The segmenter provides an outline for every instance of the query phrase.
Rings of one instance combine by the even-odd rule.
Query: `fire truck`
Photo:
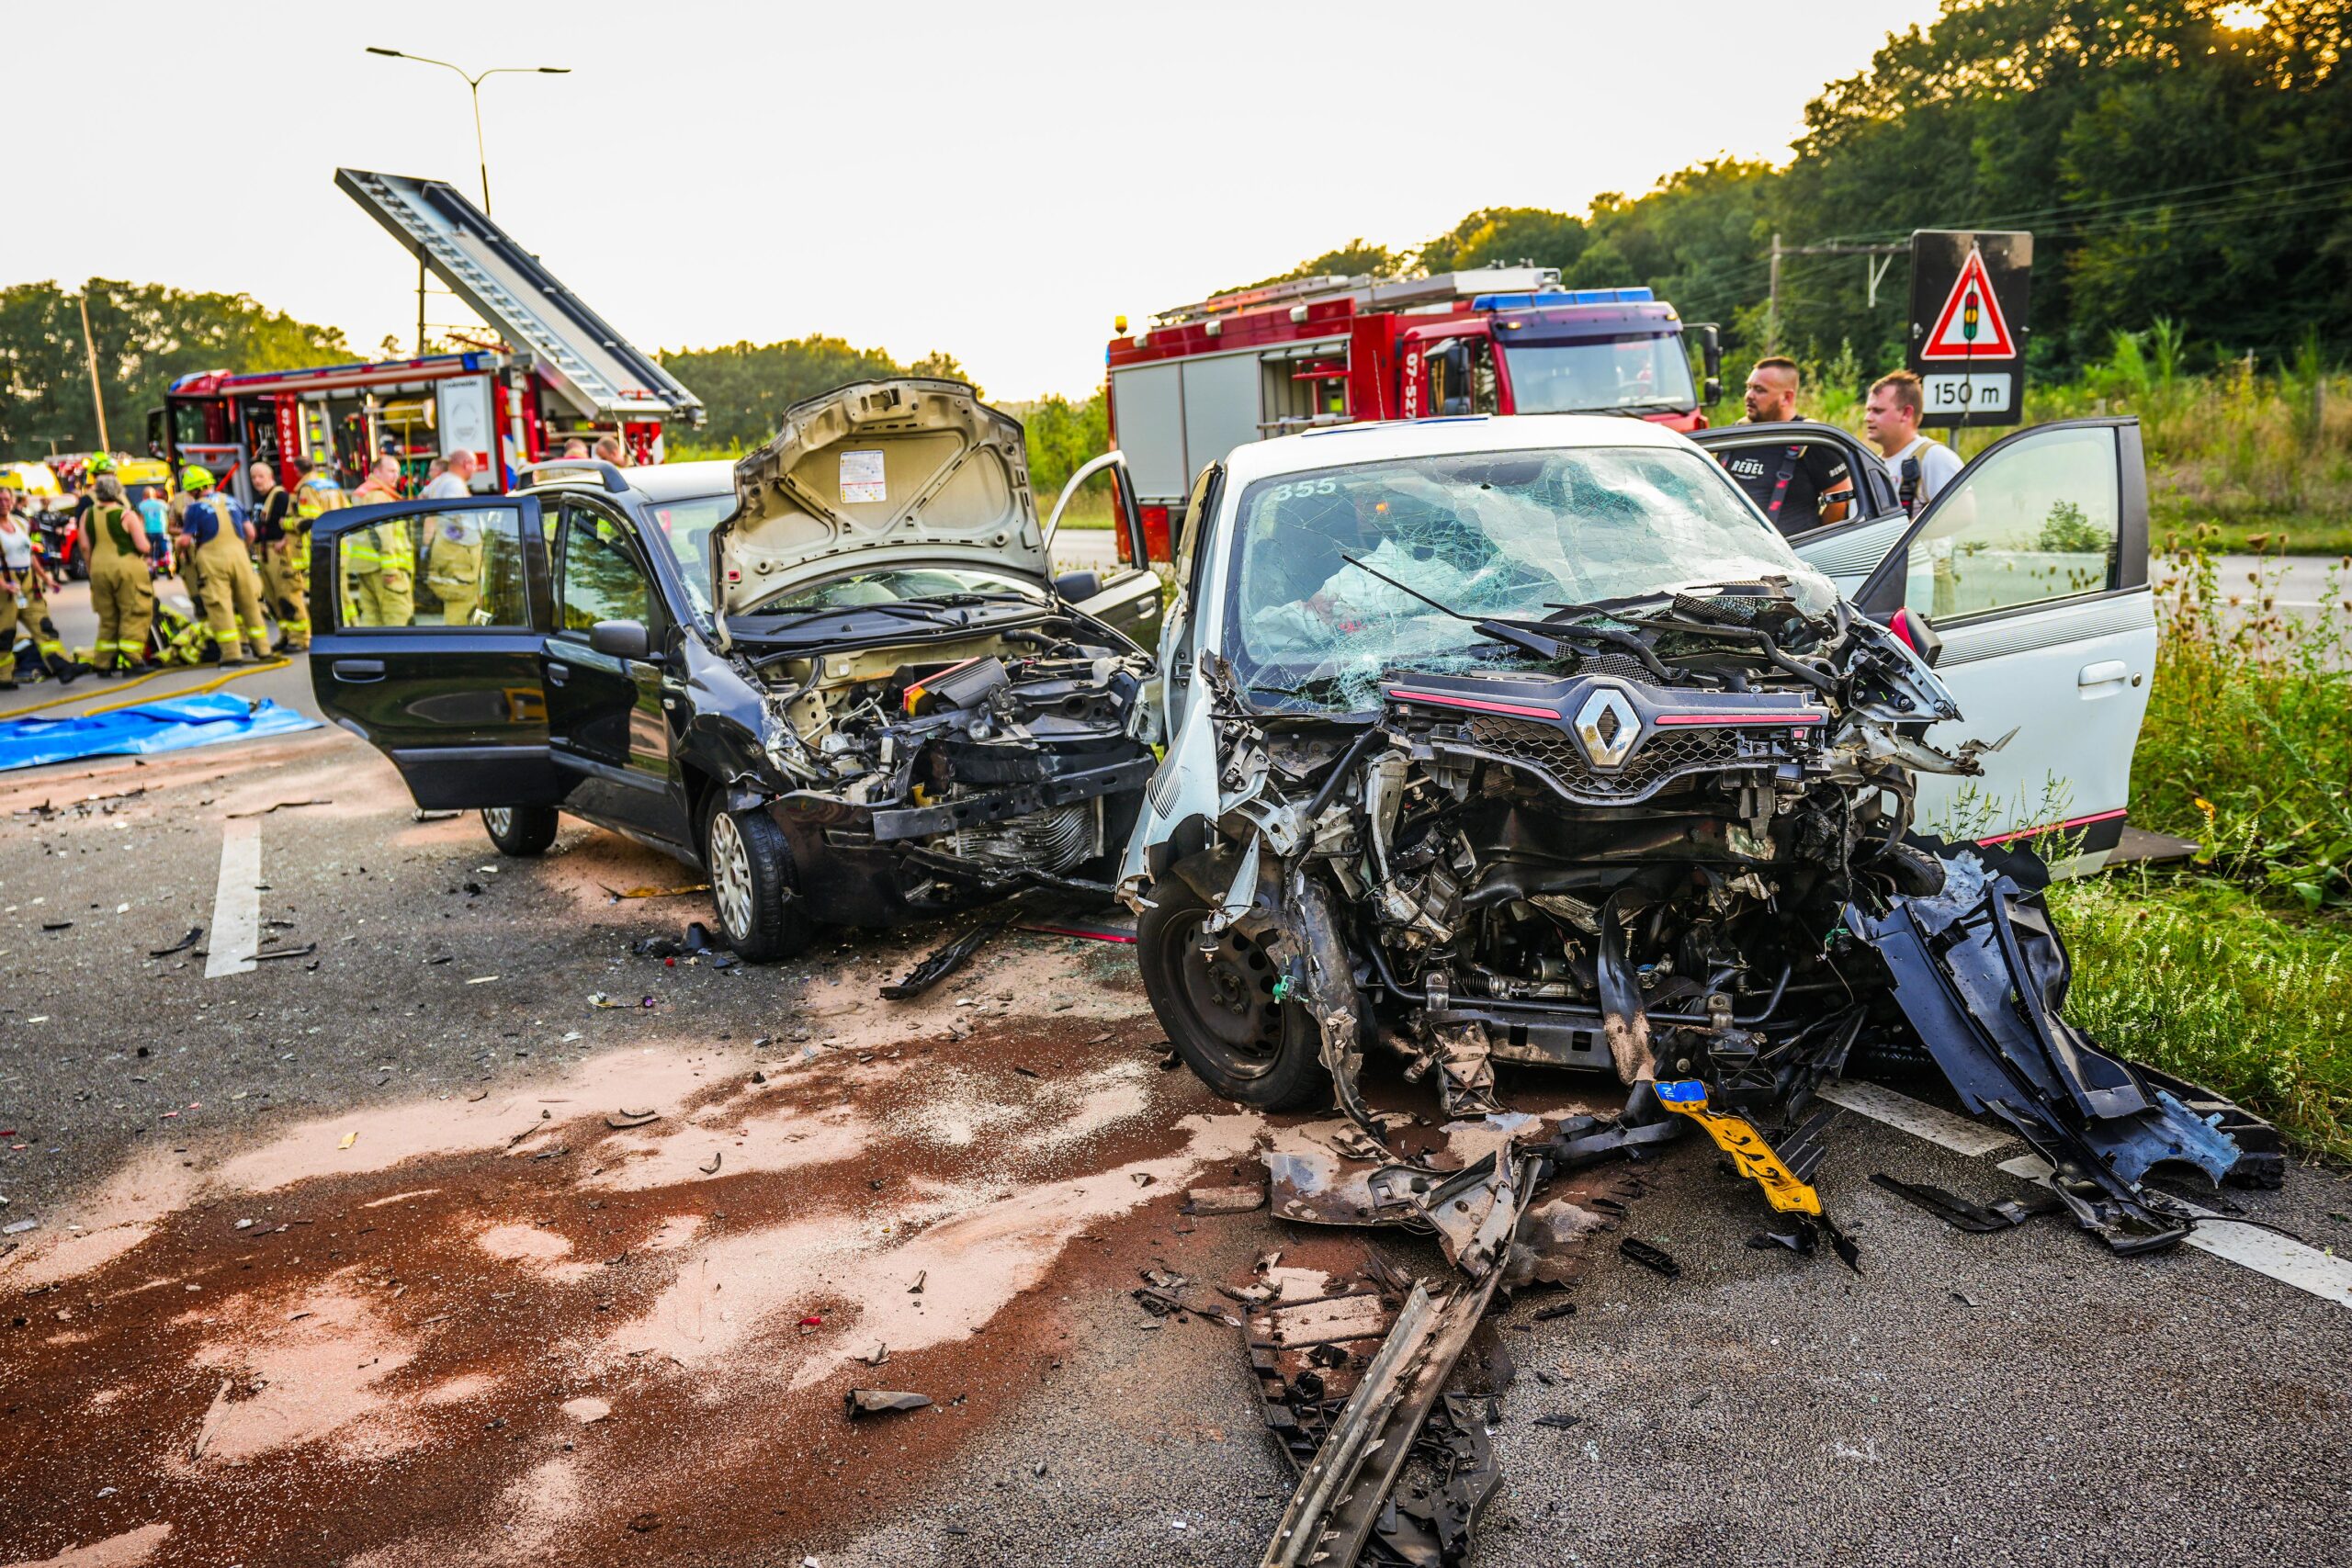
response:
[[[650,355],[633,346],[455,187],[442,182],[344,168],[334,181],[410,252],[497,333],[479,346],[413,358],[246,374],[214,372],[181,378],[167,389],[164,408],[149,413],[149,446],[174,465],[201,463],[250,501],[247,465],[305,455],[334,467],[348,485],[388,451],[415,478],[434,457],[466,448],[477,456],[476,490],[503,491],[515,483],[522,467],[560,453],[568,438],[618,434],[640,464],[661,461],[667,426],[701,424],[704,405]]]
[[[1160,312],[1131,334],[1123,317],[1106,354],[1112,438],[1125,458],[1153,558],[1167,559],[1193,477],[1238,445],[1326,424],[1481,413],[1605,412],[1654,420],[1688,432],[1707,424],[1687,355],[1686,330],[1701,349],[1705,402],[1719,395],[1720,338],[1713,323],[1687,324],[1646,287],[1564,290],[1556,269],[1516,265],[1395,281],[1325,276],[1238,290]]]

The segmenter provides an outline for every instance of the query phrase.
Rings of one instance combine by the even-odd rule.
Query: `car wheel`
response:
[[[533,858],[541,855],[552,843],[558,832],[559,814],[555,808],[544,807],[485,807],[481,814],[484,829],[497,849],[504,855],[520,858]]]
[[[1330,1079],[1320,1060],[1315,1027],[1303,1006],[1273,997],[1279,972],[1259,943],[1228,927],[1202,944],[1210,902],[1182,879],[1170,876],[1154,885],[1137,927],[1137,956],[1148,996],[1176,1052],[1207,1085],[1227,1099],[1272,1111],[1330,1104]]]
[[[807,949],[816,927],[798,894],[796,871],[789,843],[782,829],[763,811],[732,812],[715,793],[704,823],[705,861],[720,930],[728,946],[747,962],[764,963],[789,958]]]

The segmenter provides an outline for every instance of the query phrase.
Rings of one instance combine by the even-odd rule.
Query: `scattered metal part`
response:
[[[708,1165],[696,1168],[705,1175],[716,1175],[720,1168],[723,1158],[723,1151],[715,1151],[711,1161]]]
[[[1679,1262],[1662,1249],[1629,1235],[1621,1239],[1618,1249],[1624,1258],[1668,1280],[1679,1278],[1682,1270]]]
[[[2004,1200],[1982,1206],[1932,1185],[1905,1182],[1884,1173],[1873,1173],[1870,1179],[1875,1185],[1930,1213],[1956,1229],[1973,1234],[1987,1234],[2014,1228],[2033,1218],[2064,1212],[2067,1206],[2055,1195],[2025,1201]]]
[[[1008,913],[981,921],[916,963],[901,979],[881,986],[879,994],[884,999],[903,1000],[920,997],[965,964],[980,948],[1020,917]]]
[[[644,1125],[660,1119],[661,1113],[655,1110],[634,1111],[624,1109],[616,1114],[607,1113],[604,1120],[607,1127],[616,1130],[626,1130]]]
[[[854,1420],[875,1415],[915,1410],[933,1404],[930,1396],[919,1393],[858,1388],[851,1388],[844,1393],[844,1409],[849,1417]]]
[[[299,800],[284,800],[256,810],[226,814],[227,819],[240,819],[266,816],[280,810],[330,805],[334,801],[324,798],[307,798]]]
[[[254,956],[256,962],[308,957],[319,950],[314,942],[297,948],[256,952]]]
[[[191,928],[187,934],[171,945],[161,949],[149,950],[149,957],[155,958],[172,955],[189,950],[202,937],[205,927],[198,925]]]
[[[1224,1214],[1253,1212],[1265,1206],[1269,1199],[1265,1186],[1252,1184],[1193,1188],[1188,1191],[1183,1212],[1192,1214]]]

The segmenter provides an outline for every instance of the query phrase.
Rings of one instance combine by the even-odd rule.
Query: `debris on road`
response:
[[[588,1426],[605,1419],[610,1416],[611,1407],[605,1400],[583,1395],[563,1403],[560,1406],[561,1413],[582,1426]]]
[[[883,999],[902,1000],[919,998],[962,966],[986,943],[1013,922],[1015,916],[1008,914],[981,921],[916,963],[901,979],[883,985],[878,991]]]
[[[688,896],[710,892],[709,884],[687,885],[671,887],[639,886],[624,889],[616,889],[599,884],[610,902]]]
[[[1187,1193],[1182,1213],[1200,1215],[1241,1213],[1257,1211],[1267,1204],[1267,1188],[1258,1183],[1193,1188]]]
[[[624,1109],[616,1114],[607,1113],[605,1118],[605,1126],[615,1130],[626,1130],[645,1125],[660,1119],[661,1113],[655,1110],[634,1111]]]
[[[1631,1261],[1668,1280],[1678,1279],[1681,1272],[1680,1264],[1662,1248],[1629,1236],[1620,1239],[1619,1253]]]
[[[296,800],[284,800],[257,810],[226,813],[227,819],[242,819],[266,816],[281,810],[331,805],[334,801],[324,798],[306,798]]]
[[[169,946],[158,949],[149,950],[149,956],[154,958],[173,955],[188,950],[202,937],[205,927],[198,925],[193,927],[180,939]]]
[[[1872,1173],[1871,1183],[1930,1213],[1956,1229],[1974,1234],[1985,1234],[2014,1228],[2033,1218],[2062,1212],[2066,1207],[2059,1197],[2048,1196],[2028,1201],[2003,1200],[1983,1206],[1932,1185],[1903,1181],[1884,1173]]]
[[[854,1420],[875,1415],[915,1410],[931,1405],[933,1402],[929,1396],[919,1393],[853,1388],[844,1393],[844,1409],[849,1417]]]

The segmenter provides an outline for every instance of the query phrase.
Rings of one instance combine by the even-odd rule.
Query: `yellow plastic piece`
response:
[[[1761,1134],[1741,1116],[1710,1110],[1702,1096],[1695,1100],[1659,1100],[1661,1104],[1697,1122],[1733,1161],[1740,1174],[1757,1182],[1775,1211],[1821,1216],[1824,1209],[1815,1188],[1796,1179]]]

